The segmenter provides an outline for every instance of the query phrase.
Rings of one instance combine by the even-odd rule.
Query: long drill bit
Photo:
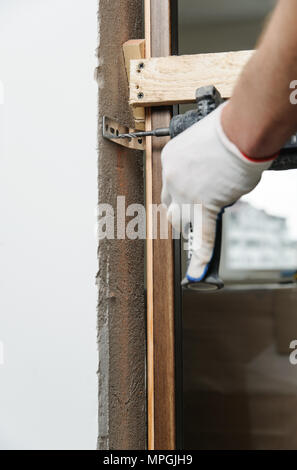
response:
[[[127,139],[135,138],[139,138],[151,136],[155,137],[159,137],[170,136],[170,129],[168,128],[161,128],[150,131],[144,131],[134,132],[132,133],[120,134],[112,136],[113,139],[120,139],[129,138]]]

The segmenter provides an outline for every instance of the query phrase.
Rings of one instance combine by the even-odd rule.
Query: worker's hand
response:
[[[218,215],[225,207],[234,203],[243,195],[248,193],[259,183],[263,171],[269,168],[275,157],[258,160],[253,160],[243,155],[235,145],[227,138],[221,124],[221,116],[224,104],[208,116],[169,142],[164,148],[162,154],[163,180],[162,201],[167,207],[169,219],[176,230],[185,232],[185,227],[191,222],[194,229],[194,247],[201,247],[194,249],[187,275],[188,279],[197,282],[204,279],[208,266],[213,254],[216,230],[216,224]],[[202,227],[197,227],[197,220],[195,221],[189,216],[185,217],[181,206],[201,204],[202,210]],[[202,240],[197,240],[199,233],[202,234]]]

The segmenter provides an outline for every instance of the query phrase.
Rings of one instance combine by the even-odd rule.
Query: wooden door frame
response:
[[[152,204],[160,204],[160,199],[162,183],[161,168],[161,151],[168,138],[154,139],[148,138],[146,142],[146,197],[147,219],[147,358],[148,372],[147,376],[148,384],[148,450],[170,450],[182,447],[182,355],[181,296],[180,279],[181,281],[180,242],[172,240],[170,227],[168,240],[152,239],[153,227],[153,222],[151,210]],[[146,47],[146,58],[166,56],[177,53],[177,0],[144,0],[144,16]],[[148,109],[146,113],[146,129],[161,127],[167,127],[175,110],[171,107]]]
[[[144,240],[110,239],[100,240],[98,252],[99,268],[97,279],[98,286],[99,414],[98,448],[102,450],[172,449],[181,448],[180,440],[182,401],[181,341],[180,250],[178,241],[147,239],[147,342],[145,338],[146,324],[144,298]],[[143,39],[143,17],[142,2],[138,0],[125,0],[114,2],[99,0],[99,35],[97,80],[99,85],[98,138],[99,157],[98,162],[99,203],[111,205],[117,218],[117,196],[126,196],[126,205],[144,203],[143,153],[122,147],[104,138],[102,132],[103,116],[107,116],[128,127],[134,127],[133,113],[129,105],[128,83],[122,47],[126,41]],[[146,50],[148,56],[165,56],[177,52],[175,42],[177,34],[173,27],[176,23],[177,0],[144,0]],[[148,140],[146,155],[146,179],[147,205],[160,202],[161,184],[161,167],[160,152],[166,140]],[[147,113],[146,126],[168,125],[173,112],[173,107],[155,108]],[[147,210],[148,229],[152,224],[152,218]]]
[[[145,369],[146,353],[144,281],[144,240],[129,240],[116,234],[114,239],[106,238],[99,241],[98,255],[99,267],[97,278],[98,290],[98,340],[99,362],[98,370],[99,390],[99,425],[98,448],[102,450],[140,450],[146,448],[146,373]],[[126,207],[131,204],[144,204],[143,152],[122,147],[104,138],[102,133],[103,115],[114,119],[118,122],[129,126],[133,126],[133,115],[128,104],[128,83],[122,47],[124,42],[143,37],[143,16],[142,3],[138,0],[120,0],[122,1],[99,0],[99,43],[97,51],[99,65],[96,72],[99,99],[98,112],[98,204],[110,204],[117,219],[117,196],[125,196]]]

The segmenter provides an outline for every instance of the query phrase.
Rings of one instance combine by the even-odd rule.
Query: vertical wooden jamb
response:
[[[120,235],[120,239],[100,239],[98,252],[99,268],[97,279],[99,291],[98,312],[99,384],[99,432],[98,445],[99,449],[113,449],[137,450],[146,448],[146,411],[145,366],[146,351],[145,344],[144,275],[144,240],[130,240],[115,231],[115,236]],[[122,48],[123,43],[128,40],[143,38],[143,18],[142,3],[138,0],[99,0],[99,36],[97,77],[99,89],[98,135],[99,159],[98,183],[99,187],[99,204],[109,204],[115,212],[115,220],[111,215],[109,222],[114,223],[119,214],[117,206],[117,196],[125,196],[126,207],[130,204],[144,204],[143,168],[143,153],[124,148],[103,138],[102,133],[102,116],[106,115],[129,127],[133,125],[133,117],[128,104],[128,85]]]
[[[146,149],[147,221],[148,238],[147,243],[147,283],[148,365],[148,447],[152,450],[170,450],[176,448],[175,417],[175,384],[174,311],[174,245],[170,235],[168,240],[151,240],[152,228],[152,219],[150,203],[160,205],[160,199],[162,183],[161,170],[161,151],[167,140],[165,137],[161,139],[147,139]],[[146,58],[171,55],[171,0],[145,0],[145,24]],[[146,122],[147,129],[168,126],[172,113],[172,108],[156,108],[147,111]]]

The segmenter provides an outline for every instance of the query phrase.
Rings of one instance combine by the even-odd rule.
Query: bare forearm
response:
[[[244,70],[237,84],[233,95],[223,112],[222,121],[224,130],[228,136],[243,152],[251,157],[258,158],[265,157],[277,152],[291,135],[297,130],[297,105],[293,105],[290,101],[290,83],[297,78],[297,30],[296,26],[297,10],[297,0],[279,0],[278,4],[267,28],[261,39],[259,46],[255,54]]]

